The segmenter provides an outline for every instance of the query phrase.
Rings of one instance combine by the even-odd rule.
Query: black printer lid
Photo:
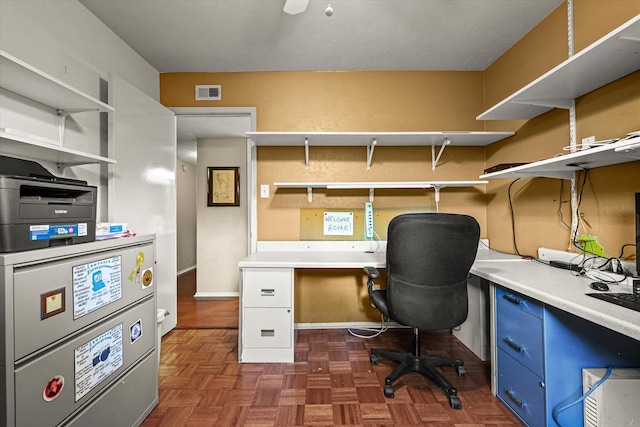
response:
[[[0,156],[0,175],[13,177],[34,179],[39,180],[72,184],[87,185],[86,181],[77,180],[66,178],[57,177],[52,174],[39,163],[32,161],[3,156]]]

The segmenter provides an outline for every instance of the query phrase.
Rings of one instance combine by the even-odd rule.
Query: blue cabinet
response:
[[[553,412],[578,400],[582,394],[582,368],[629,367],[640,367],[640,342],[591,322],[495,285],[495,331],[497,396],[507,406],[527,425],[533,427],[560,427],[554,419]],[[562,427],[583,427],[583,403],[578,403],[556,413]]]

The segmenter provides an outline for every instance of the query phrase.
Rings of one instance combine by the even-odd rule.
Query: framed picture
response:
[[[239,198],[240,194],[239,177],[239,167],[207,167],[208,191],[207,206],[240,206]]]

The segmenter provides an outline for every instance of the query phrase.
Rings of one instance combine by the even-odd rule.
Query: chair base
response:
[[[463,360],[436,355],[416,354],[416,351],[410,352],[404,352],[395,350],[375,349],[371,349],[370,361],[374,366],[379,363],[378,356],[382,356],[401,363],[385,378],[384,395],[388,398],[393,398],[394,394],[393,383],[400,377],[408,373],[419,373],[437,385],[445,394],[449,399],[450,406],[454,409],[462,409],[461,401],[457,395],[457,390],[443,375],[436,367],[441,366],[452,366],[457,367],[457,372],[459,376],[466,375],[466,371]]]

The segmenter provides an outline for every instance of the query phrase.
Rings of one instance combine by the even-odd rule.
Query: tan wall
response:
[[[506,162],[534,161],[559,154],[568,143],[568,111],[555,110],[529,121],[480,122],[475,116],[567,58],[567,28],[566,5],[562,5],[485,72],[397,71],[221,73],[177,73],[161,75],[161,102],[167,106],[256,106],[258,131],[406,131],[515,130],[516,136],[485,148],[447,147],[435,172],[431,171],[430,148],[376,148],[371,170],[366,170],[366,149],[362,147],[337,148],[311,147],[309,170],[305,168],[303,147],[258,147],[257,184],[271,184],[270,199],[258,199],[258,240],[299,240],[301,230],[301,217],[304,209],[339,208],[361,209],[368,196],[366,191],[316,191],[310,204],[304,190],[276,190],[272,184],[278,181],[337,181],[476,180],[485,167]],[[335,272],[304,270],[296,273],[296,322],[315,322],[377,320],[377,314],[367,307],[362,271],[354,270]],[[590,173],[582,209],[599,239],[611,254],[616,255],[621,245],[631,241],[631,194],[639,190],[640,174],[637,162],[622,166],[598,169]],[[550,179],[519,180],[513,187],[517,243],[521,253],[533,255],[538,246],[567,249],[569,235],[558,214],[561,181]],[[578,138],[594,134],[600,140],[640,129],[640,85],[636,74],[578,100]],[[480,221],[483,237],[488,237],[495,248],[514,254],[507,190],[511,180],[495,180],[485,187],[442,190],[440,211],[470,213]],[[576,0],[576,46],[585,46],[640,12],[640,2]],[[385,191],[377,190],[373,207],[380,209],[421,207],[432,211],[434,204],[433,192],[407,190]],[[223,101],[215,102],[194,102],[195,84],[221,84]],[[564,220],[570,222],[568,203],[562,203]],[[569,198],[568,182],[564,182],[563,202]],[[593,30],[586,31],[593,21],[599,21]]]

